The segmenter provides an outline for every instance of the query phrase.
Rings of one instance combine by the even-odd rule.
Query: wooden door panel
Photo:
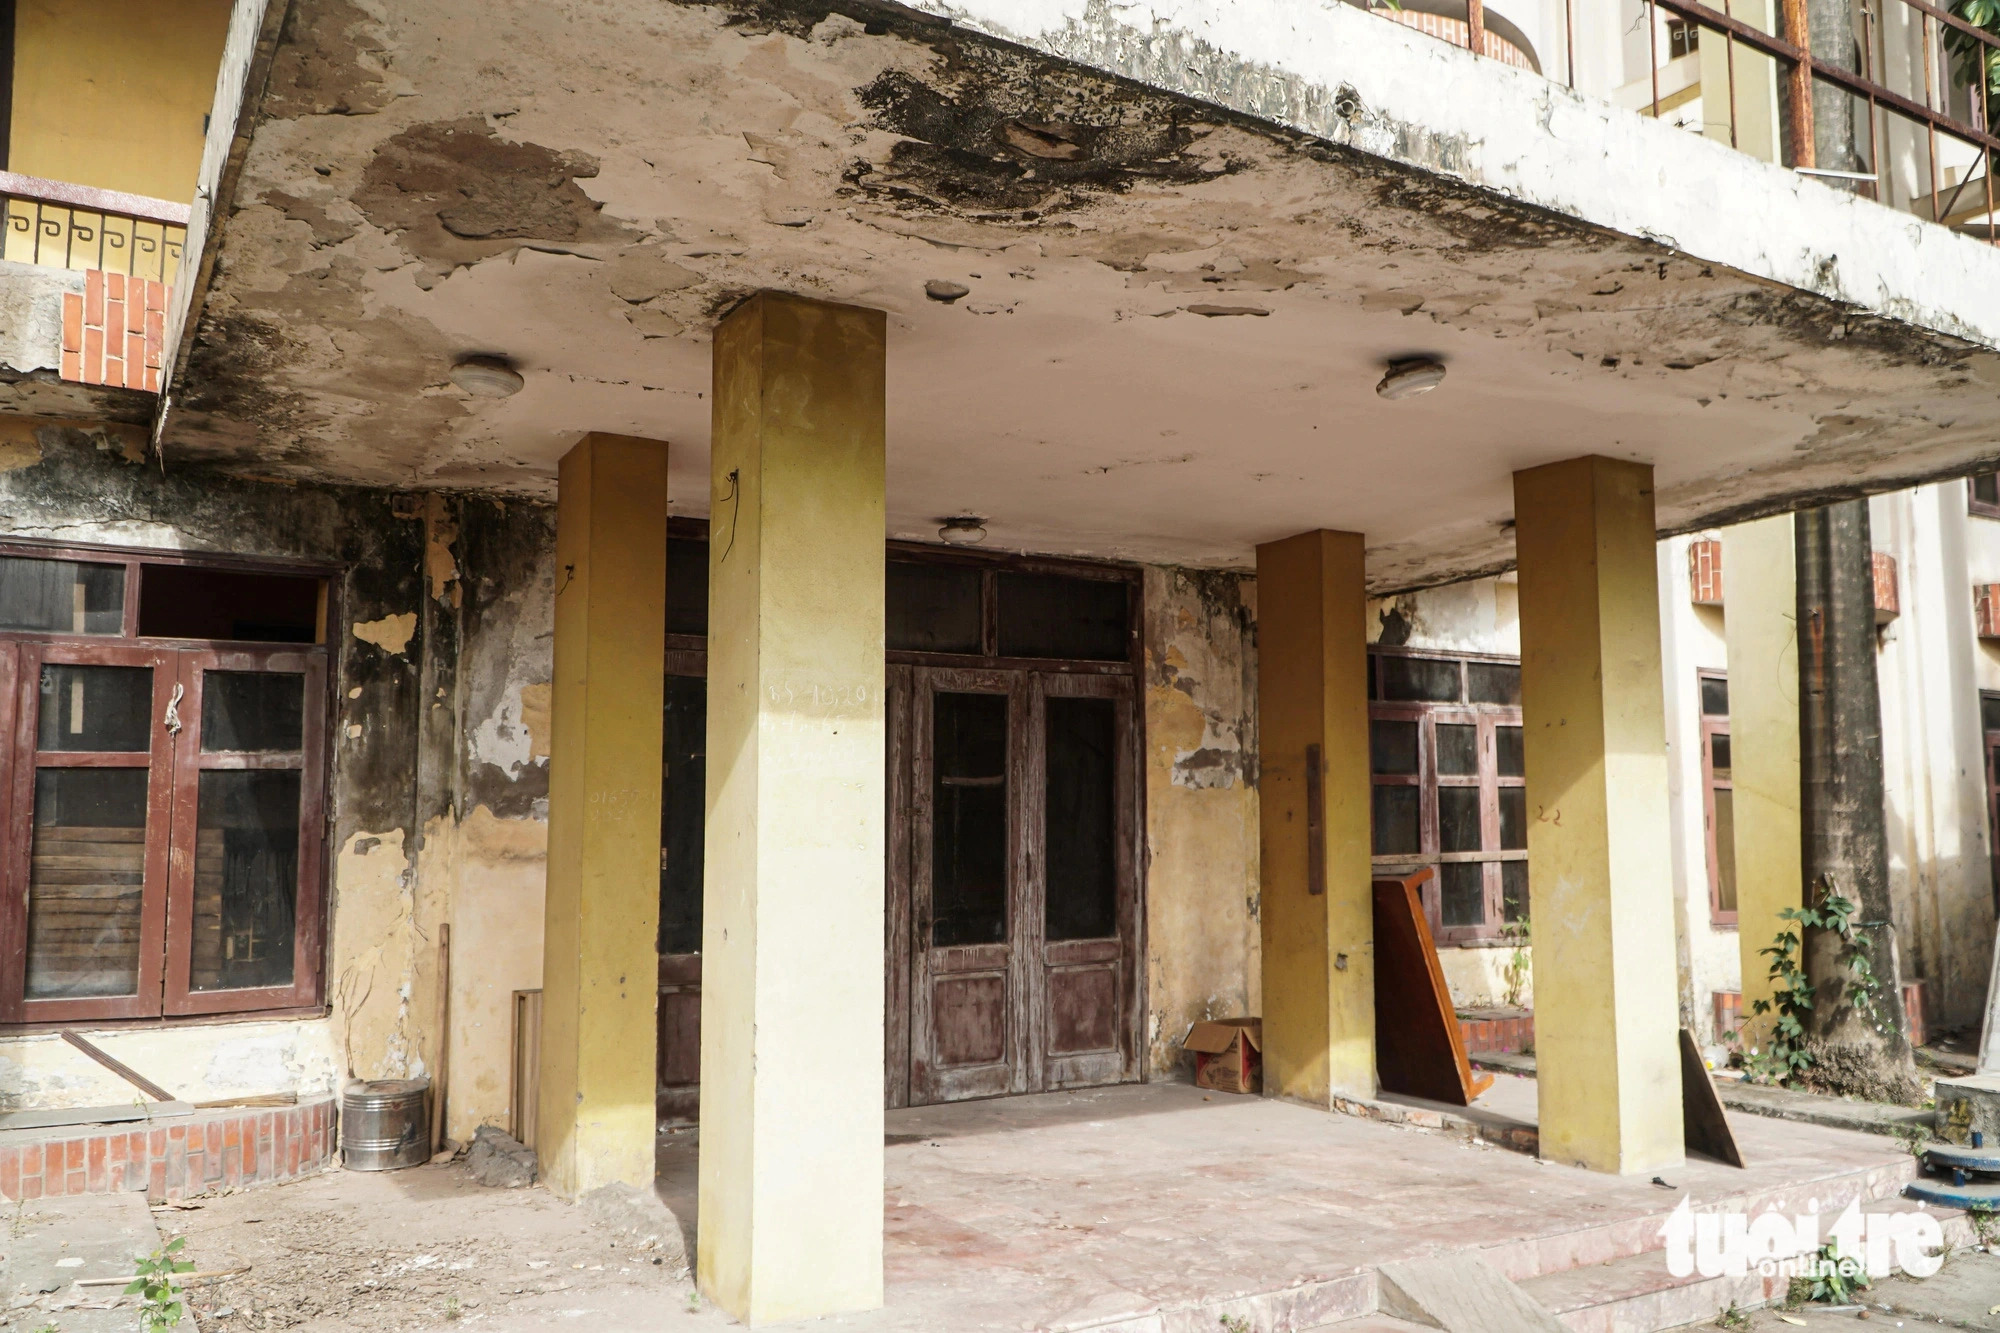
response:
[[[947,669],[912,669],[910,698],[908,881],[910,954],[909,1101],[923,1104],[1028,1090],[1025,1013],[1027,1009],[1021,869],[1025,834],[1020,808],[1017,755],[1025,713],[1020,673]],[[936,723],[940,696],[983,696],[1004,701],[1004,719],[985,711],[980,755],[948,749],[940,760]],[[937,831],[948,818],[970,821],[953,830],[985,840],[980,844],[943,842],[959,863],[949,868],[938,864]],[[966,865],[1001,880],[964,879]],[[998,759],[989,751],[996,743],[1005,749]],[[993,826],[996,810],[1004,813],[1000,827]]]
[[[1118,967],[1114,964],[1050,969],[1047,974],[1049,1035],[1047,1048],[1051,1057],[1118,1051],[1121,1025]]]
[[[660,915],[656,1021],[656,1114],[661,1123],[694,1124],[699,1116],[700,1046],[700,1010],[702,989],[701,922],[706,793],[706,652],[676,649],[666,654],[663,696]]]
[[[932,984],[931,1009],[933,1026],[932,1053],[935,1069],[957,1071],[969,1066],[1003,1066],[1008,1048],[1008,978],[1005,971],[938,977]]]
[[[1034,1044],[1038,1054],[1038,1086],[1051,1089],[1099,1085],[1139,1079],[1143,1046],[1140,966],[1143,955],[1139,871],[1138,733],[1133,685],[1125,678],[1044,673],[1033,679],[1032,759],[1036,768],[1037,873],[1032,886],[1037,917],[1044,927],[1038,953]],[[1063,854],[1066,841],[1050,824],[1067,816],[1078,794],[1074,781],[1066,784],[1046,769],[1062,758],[1049,750],[1056,736],[1049,708],[1050,700],[1101,699],[1111,705],[1110,773],[1099,762],[1091,781],[1099,792],[1108,778],[1109,796],[1108,849],[1093,840],[1082,847],[1069,840],[1070,854],[1097,857],[1089,884],[1102,886],[1108,873],[1112,892],[1108,915],[1103,905],[1079,912],[1076,904],[1050,903],[1044,897],[1076,879],[1048,861]],[[1085,938],[1061,938],[1065,931],[1105,929],[1111,933]],[[1094,716],[1101,740],[1105,717]]]

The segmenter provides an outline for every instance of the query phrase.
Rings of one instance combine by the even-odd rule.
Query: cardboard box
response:
[[[1194,1023],[1183,1043],[1184,1049],[1194,1052],[1196,1059],[1195,1082],[1198,1087],[1226,1093],[1257,1093],[1261,1091],[1261,1021],[1258,1017]]]

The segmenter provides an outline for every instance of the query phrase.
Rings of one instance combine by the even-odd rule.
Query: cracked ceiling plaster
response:
[[[1247,565],[1255,543],[1316,526],[1366,531],[1377,591],[1503,568],[1511,559],[1512,471],[1592,451],[1656,464],[1661,526],[1671,531],[1815,497],[1940,475],[2000,455],[2000,357],[1411,171],[889,9],[821,0],[419,1],[390,8],[346,0],[293,0],[221,237],[218,261],[163,440],[168,459],[210,458],[257,474],[549,496],[560,455],[590,428],[668,440],[676,513],[706,513],[710,328],[722,311],[764,286],[887,310],[890,534],[932,540],[940,515],[983,515],[994,547],[1200,565]],[[480,353],[509,357],[527,383],[507,399],[470,398],[446,379],[455,358]],[[1450,375],[1426,398],[1387,403],[1373,392],[1387,359],[1439,355]]]

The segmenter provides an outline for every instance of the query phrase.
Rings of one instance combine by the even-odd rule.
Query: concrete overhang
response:
[[[153,417],[156,397],[151,393],[99,384],[87,384],[61,378],[63,303],[65,294],[82,294],[86,276],[79,271],[0,260],[0,418],[34,419],[34,423],[0,419],[0,443],[42,424],[104,422],[141,426]]]
[[[409,0],[388,14],[342,0],[241,0],[189,247],[205,236],[161,433],[167,456],[292,477],[548,495],[557,458],[588,428],[670,440],[678,512],[707,512],[709,329],[738,299],[767,286],[880,308],[890,313],[890,532],[933,540],[940,515],[981,514],[997,547],[1212,565],[1246,564],[1254,543],[1315,526],[1364,530],[1379,591],[1445,581],[1509,564],[1513,470],[1590,451],[1653,462],[1666,531],[1969,471],[2000,456],[2000,252],[1334,2],[1232,5],[1219,0],[979,0],[935,12],[852,0],[612,0],[560,13],[528,0]],[[1419,353],[1447,362],[1445,385],[1423,398],[1388,403],[1373,392],[1387,360]],[[453,362],[474,353],[506,357],[526,381],[511,398],[471,398],[447,379]]]

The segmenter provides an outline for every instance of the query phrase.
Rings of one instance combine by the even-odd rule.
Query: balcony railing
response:
[[[0,204],[4,204],[4,243],[0,257],[8,261],[75,270],[100,270],[172,286],[178,274],[190,212],[189,206],[141,196],[74,185],[0,171]]]
[[[1638,9],[1647,34],[1645,68],[1621,66],[1616,77],[1586,69],[1583,84],[1603,89],[1616,101],[1905,211],[2000,244],[1993,166],[2000,139],[1993,134],[1992,104],[2000,95],[2000,35],[1965,19],[1951,0],[1850,0],[1853,41],[1845,59],[1829,59],[1809,47],[1806,0],[1641,0]],[[1377,13],[1508,64],[1530,65],[1577,88],[1579,53],[1604,44],[1575,42],[1581,8],[1592,21],[1617,19],[1631,10],[1616,0],[1566,0],[1562,6],[1535,6],[1523,13],[1556,13],[1542,56],[1483,0],[1376,0]],[[1851,160],[1820,162],[1818,141],[1851,137]],[[1846,115],[1849,134],[1816,138],[1815,115]]]
[[[0,259],[41,268],[81,273],[81,279],[59,275],[45,299],[60,302],[61,346],[42,351],[58,364],[60,378],[68,382],[158,392],[166,310],[182,259],[190,210],[186,205],[0,171]]]

